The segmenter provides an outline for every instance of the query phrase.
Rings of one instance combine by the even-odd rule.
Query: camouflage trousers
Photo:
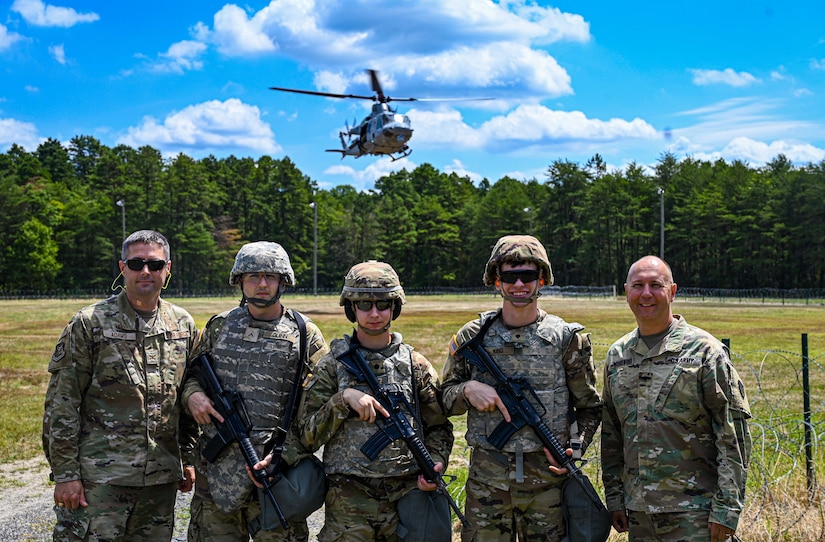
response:
[[[524,453],[521,465],[517,454],[479,448],[475,448],[472,454],[466,489],[465,514],[471,527],[462,529],[461,537],[463,542],[513,542],[517,540],[533,542],[542,541],[559,542],[565,534],[565,527],[561,504],[561,489],[566,477],[553,475],[548,469],[549,464],[543,452]]]
[[[629,542],[710,542],[710,531],[708,526],[709,516],[709,511],[700,511],[654,514],[628,510],[629,536]]]
[[[329,486],[325,502],[325,523],[318,537],[319,542],[349,541],[368,542],[397,542],[399,538],[397,533],[399,525],[397,506],[399,500],[417,486],[418,474],[383,478],[366,478],[358,476],[347,476],[339,474],[329,474],[328,478]]]
[[[260,505],[255,497],[233,514],[224,513],[216,506],[209,492],[209,485],[207,476],[199,471],[196,480],[195,491],[190,508],[190,522],[188,528],[187,538],[188,542],[248,542],[250,538],[248,527],[248,521],[260,515]],[[257,542],[306,542],[308,538],[308,527],[306,521],[300,522],[290,521],[288,531],[281,528],[275,530],[259,531],[253,539]]]
[[[97,484],[83,481],[83,486],[88,507],[72,510],[64,508],[54,507],[57,520],[53,533],[53,541],[59,542],[91,541],[89,542],[140,541],[153,542],[171,539],[174,525],[174,511],[177,488],[177,482],[152,486],[136,487]]]

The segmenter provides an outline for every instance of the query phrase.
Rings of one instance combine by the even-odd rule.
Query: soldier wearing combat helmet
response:
[[[508,378],[524,378],[532,385],[546,410],[542,419],[561,443],[581,441],[582,449],[587,447],[600,423],[601,401],[595,386],[595,371],[589,335],[582,333],[583,327],[547,313],[537,305],[541,287],[553,283],[552,269],[544,247],[534,236],[512,235],[500,238],[493,249],[483,275],[485,285],[494,286],[502,297],[501,309],[481,313],[479,318],[465,324],[451,340],[443,374],[443,405],[450,416],[467,414],[467,443],[473,448],[466,490],[466,514],[470,527],[462,530],[462,540],[531,541],[560,541],[567,533],[561,507],[561,487],[566,478],[566,469],[560,469],[528,425],[519,429],[499,451],[488,442],[487,436],[503,420],[511,421],[510,415],[495,389],[495,381],[488,372],[482,372],[455,351],[484,330],[482,345]],[[578,421],[572,430],[568,418],[571,405]]]
[[[275,242],[255,242],[244,245],[237,254],[229,279],[230,285],[239,285],[241,290],[241,306],[211,318],[202,332],[194,356],[209,352],[213,361],[213,367],[224,389],[237,391],[243,399],[252,427],[250,438],[265,467],[274,461],[271,451],[292,390],[310,373],[311,368],[328,350],[323,335],[311,320],[282,305],[281,297],[286,286],[295,286],[295,276],[286,251]],[[290,521],[290,529],[257,530],[261,507],[254,485],[246,471],[246,465],[237,443],[233,443],[211,464],[199,459],[195,491],[191,506],[188,540],[218,542],[248,541],[251,534],[256,541],[302,541],[308,539],[307,522]],[[214,420],[224,421],[198,381],[198,365],[192,365],[187,373],[183,395],[184,403],[202,428],[201,448],[216,435]],[[285,441],[280,462],[292,466],[309,453],[300,447],[293,425]],[[300,359],[301,334],[298,322],[300,318],[306,323],[306,359]],[[294,381],[299,364],[303,364],[301,381]]]
[[[306,399],[300,414],[302,444],[315,451],[324,445],[324,462],[329,482],[329,489],[325,506],[325,524],[318,538],[322,542],[344,539],[361,540],[450,541],[450,509],[445,499],[433,491],[436,486],[425,481],[413,456],[401,439],[387,445],[373,461],[359,450],[378,429],[374,421],[389,414],[371,394],[369,387],[355,378],[338,359],[355,346],[369,364],[381,385],[400,391],[418,415],[416,430],[423,431],[424,443],[440,471],[447,465],[453,441],[452,426],[437,401],[439,390],[438,375],[428,360],[404,342],[400,333],[389,331],[392,321],[398,318],[406,298],[397,273],[389,264],[372,260],[352,266],[346,276],[340,299],[347,318],[357,326],[352,334],[333,340],[330,345],[330,353],[322,358],[306,388]]]

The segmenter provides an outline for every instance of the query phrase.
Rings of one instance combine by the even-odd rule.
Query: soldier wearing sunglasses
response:
[[[470,527],[462,530],[462,541],[560,541],[566,533],[561,504],[567,469],[560,469],[529,426],[522,427],[498,450],[486,439],[503,420],[511,422],[511,416],[495,389],[495,380],[455,351],[486,327],[482,346],[507,377],[527,379],[545,409],[541,419],[561,443],[581,441],[582,450],[588,446],[600,423],[601,401],[595,385],[595,371],[589,335],[581,333],[583,325],[567,322],[538,308],[541,287],[553,284],[553,276],[545,248],[534,236],[514,235],[500,238],[493,249],[484,271],[483,284],[495,287],[502,298],[501,309],[481,313],[480,317],[465,324],[451,340],[443,374],[443,405],[450,416],[467,414],[467,442],[472,448],[466,491],[466,514]],[[571,408],[577,420],[577,429],[571,427],[569,416]]]
[[[196,325],[188,312],[160,298],[160,292],[168,283],[171,274],[170,247],[165,237],[156,231],[140,230],[125,239],[119,264],[123,279],[123,292],[80,310],[66,326],[57,343],[48,367],[51,377],[46,396],[42,440],[55,485],[54,498],[57,519],[53,540],[170,540],[173,531],[176,490],[191,491],[195,473],[191,467],[182,469],[179,436],[180,414],[178,392],[187,359],[196,338]],[[182,459],[190,464],[194,441],[180,443],[189,456]]]
[[[307,377],[311,369],[328,350],[322,332],[309,318],[303,317],[306,327],[306,357],[301,360],[301,334],[295,310],[283,306],[282,295],[287,286],[295,286],[296,278],[287,253],[279,243],[262,241],[244,244],[238,252],[229,279],[230,285],[240,286],[241,306],[210,318],[201,334],[193,358],[205,352],[211,355],[213,368],[224,389],[240,394],[251,424],[250,439],[262,461],[259,466],[265,468],[273,462],[273,449],[281,436],[282,419],[286,414],[292,389]],[[245,459],[236,441],[221,452],[213,463],[207,463],[199,453],[196,464],[198,474],[191,506],[187,541],[192,542],[247,542],[261,514],[261,505],[253,482],[248,474]],[[224,421],[198,380],[199,364],[187,371],[182,400],[203,430],[198,448],[203,449],[215,436],[218,430],[212,420]],[[259,542],[304,541],[308,539],[307,521],[290,520],[288,529],[270,529],[257,531],[253,538]],[[279,461],[292,466],[308,453],[298,447],[292,423]],[[295,378],[299,368],[301,376],[298,383]]]
[[[360,449],[379,429],[378,419],[388,416],[388,412],[370,392],[366,382],[360,382],[337,358],[345,355],[358,342],[357,350],[368,363],[380,385],[386,389],[401,392],[413,412],[415,429],[423,432],[424,444],[436,463],[435,470],[441,472],[447,464],[453,441],[452,427],[437,400],[439,385],[437,373],[428,360],[404,342],[400,333],[390,331],[391,323],[398,318],[406,298],[397,273],[389,264],[372,260],[353,266],[347,273],[340,298],[346,317],[357,326],[351,335],[331,341],[329,354],[322,358],[306,388],[306,399],[299,417],[302,443],[315,451],[324,445],[324,462],[329,484],[325,505],[325,524],[317,539],[322,542],[341,540],[389,540],[444,542],[451,540],[450,511],[447,501],[435,492],[436,486],[425,481],[412,454],[402,439],[391,442],[371,461]]]

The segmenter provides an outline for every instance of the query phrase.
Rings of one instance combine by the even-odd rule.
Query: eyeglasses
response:
[[[538,280],[540,276],[540,272],[537,270],[516,270],[512,271],[499,271],[499,277],[502,283],[515,284],[521,278],[522,283],[526,284],[530,282]]]
[[[259,283],[262,277],[268,283],[272,283],[277,282],[281,275],[276,274],[266,273],[248,273],[244,275],[244,279],[254,284]]]
[[[166,260],[146,260],[138,258],[132,258],[124,262],[129,269],[133,271],[141,271],[145,265],[152,271],[157,272],[164,268],[168,261]]]
[[[384,311],[390,309],[393,305],[393,300],[378,300],[374,301],[370,300],[360,300],[358,301],[354,301],[353,303],[357,309],[366,312],[370,311],[374,305],[380,311]]]

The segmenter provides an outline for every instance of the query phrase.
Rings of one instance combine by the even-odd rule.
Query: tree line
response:
[[[315,269],[318,290],[338,290],[348,267],[371,257],[392,263],[407,289],[478,287],[492,246],[501,235],[531,232],[546,245],[558,285],[622,285],[628,265],[644,254],[659,254],[663,207],[665,256],[681,286],[725,288],[824,288],[825,276],[825,162],[796,166],[781,154],[759,169],[742,162],[706,161],[663,154],[652,169],[633,163],[610,172],[598,154],[583,164],[560,159],[550,162],[542,179],[520,180],[508,177],[474,183],[467,177],[441,172],[428,164],[380,177],[372,190],[359,191],[347,184],[323,190],[288,158],[192,158],[183,154],[167,159],[153,147],[106,146],[91,136],[75,136],[67,145],[50,138],[32,152],[13,144],[0,158],[0,291],[105,290],[115,278],[123,233],[152,228],[166,235],[172,248],[172,288],[192,292],[225,288],[237,248],[247,241],[268,240],[279,242],[289,252],[299,287],[312,288]],[[312,264],[317,230],[317,269]]]

